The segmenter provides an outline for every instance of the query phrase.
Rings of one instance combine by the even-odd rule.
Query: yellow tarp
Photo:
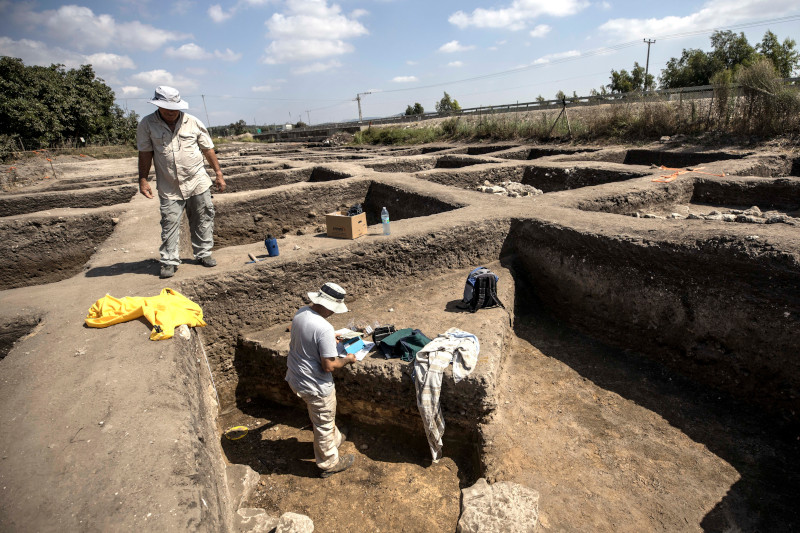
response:
[[[148,297],[126,297],[118,299],[108,294],[96,301],[89,311],[85,321],[88,327],[104,328],[116,324],[136,319],[143,316],[154,326],[150,336],[150,340],[161,340],[171,338],[174,334],[174,330],[178,325],[186,324],[190,327],[201,326],[206,326],[200,306],[171,288],[164,288],[158,296]]]

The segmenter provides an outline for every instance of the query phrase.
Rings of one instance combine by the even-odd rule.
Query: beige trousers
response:
[[[337,464],[339,459],[338,448],[342,443],[344,438],[335,423],[336,409],[337,405],[335,388],[330,395],[324,397],[294,392],[305,401],[313,429],[315,459],[318,467],[323,470],[329,470]]]

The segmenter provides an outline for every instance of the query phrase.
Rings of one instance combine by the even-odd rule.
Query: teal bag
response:
[[[384,338],[379,344],[379,348],[387,359],[399,357],[402,361],[413,362],[418,351],[432,341],[418,329],[404,328]]]

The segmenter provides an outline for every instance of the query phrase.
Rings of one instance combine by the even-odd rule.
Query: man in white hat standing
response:
[[[319,291],[307,293],[312,304],[299,309],[292,321],[286,380],[294,392],[306,402],[313,429],[315,459],[323,477],[345,470],[354,463],[354,454],[339,457],[338,448],[347,437],[336,426],[335,420],[337,403],[332,371],[357,361],[354,354],[348,354],[345,358],[338,357],[334,328],[326,319],[335,313],[348,312],[344,302],[345,290],[335,283],[325,283]]]
[[[156,181],[160,203],[161,217],[160,278],[172,277],[181,261],[179,255],[179,243],[180,223],[183,212],[187,212],[191,233],[191,242],[194,256],[203,266],[212,267],[217,264],[211,253],[213,246],[213,225],[215,212],[211,198],[212,181],[205,169],[203,155],[208,161],[216,175],[215,184],[220,192],[225,191],[225,181],[213,148],[213,143],[204,125],[197,118],[182,111],[188,108],[188,102],[181,99],[179,92],[172,87],[158,86],[150,103],[158,107],[154,113],[144,117],[138,126],[137,134],[139,185],[141,194],[148,198],[154,197],[147,179],[151,166],[155,161]]]

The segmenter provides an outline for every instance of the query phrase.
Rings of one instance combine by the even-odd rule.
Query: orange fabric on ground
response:
[[[195,303],[173,289],[164,288],[158,296],[148,297],[126,297],[119,299],[108,294],[96,301],[89,311],[85,321],[88,327],[102,328],[136,319],[143,316],[154,326],[150,336],[150,340],[161,340],[171,338],[174,334],[174,328],[185,323],[188,327],[205,326],[202,309]]]

